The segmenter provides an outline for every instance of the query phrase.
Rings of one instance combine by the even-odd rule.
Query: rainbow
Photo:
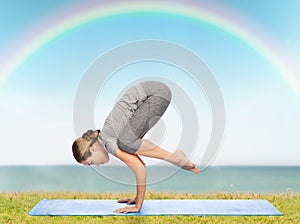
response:
[[[6,62],[0,67],[0,88],[4,85],[5,81],[13,74],[17,71],[20,66],[46,44],[73,29],[93,21],[124,14],[139,13],[160,13],[185,17],[216,27],[242,41],[261,55],[280,73],[296,93],[299,98],[300,96],[299,82],[294,73],[282,56],[277,47],[270,43],[270,38],[263,37],[250,29],[244,28],[248,21],[242,21],[242,17],[234,17],[236,13],[225,10],[219,6],[206,5],[202,4],[197,4],[190,1],[179,2],[175,1],[122,1],[108,1],[104,2],[94,1],[73,6],[66,10],[66,14],[59,13],[51,16],[39,26],[21,40],[17,47],[11,49]]]

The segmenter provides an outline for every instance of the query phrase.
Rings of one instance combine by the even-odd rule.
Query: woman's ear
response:
[[[96,152],[96,148],[94,147],[94,143],[90,148],[90,151]]]

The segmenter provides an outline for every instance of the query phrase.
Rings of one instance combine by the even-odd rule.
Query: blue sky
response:
[[[73,129],[73,105],[76,91],[82,77],[92,63],[102,54],[115,47],[128,42],[146,39],[157,39],[171,41],[194,51],[212,70],[222,90],[226,109],[226,130],[222,146],[214,164],[219,165],[300,165],[300,141],[297,135],[300,128],[300,99],[274,67],[256,51],[237,38],[210,25],[181,17],[161,14],[135,14],[133,15],[122,15],[92,22],[72,30],[52,41],[40,49],[21,66],[14,73],[0,90],[1,125],[0,130],[0,150],[5,155],[0,158],[0,165],[36,164],[75,164],[70,148],[75,135]],[[148,76],[160,77],[171,79],[183,88],[190,96],[197,108],[200,129],[198,151],[191,157],[195,162],[199,162],[210,135],[211,123],[210,109],[203,93],[187,75],[175,68],[166,64],[145,62],[131,65],[114,74],[98,96],[95,108],[95,125],[102,129],[103,122],[123,88],[133,81]],[[241,18],[262,30],[273,40],[281,46],[294,61],[300,57],[300,32],[297,28],[300,15],[297,11],[299,4],[297,0],[281,1],[255,1],[251,0],[239,1],[228,0],[222,1],[211,1],[219,8],[229,9]],[[2,1],[0,9],[0,24],[1,28],[0,43],[0,58],[13,47],[17,40],[21,40],[26,34],[43,20],[50,17],[58,10],[66,10],[81,1],[32,1]],[[167,133],[166,138],[161,145],[171,151],[176,149],[176,139],[180,138],[180,118],[174,107],[170,107],[164,117]]]

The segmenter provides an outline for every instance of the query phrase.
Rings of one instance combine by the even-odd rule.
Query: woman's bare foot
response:
[[[177,166],[181,167],[183,169],[191,171],[197,174],[200,172],[198,168],[197,168],[195,164],[188,160],[188,159],[182,150],[177,150],[177,151],[168,156],[168,158],[167,160]]]

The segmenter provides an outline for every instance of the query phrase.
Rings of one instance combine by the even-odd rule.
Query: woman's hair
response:
[[[89,157],[91,156],[90,147],[97,141],[100,130],[94,130],[96,131],[91,130],[87,130],[82,136],[82,137],[76,139],[73,143],[72,147],[73,155],[77,162],[80,163],[85,160]]]

